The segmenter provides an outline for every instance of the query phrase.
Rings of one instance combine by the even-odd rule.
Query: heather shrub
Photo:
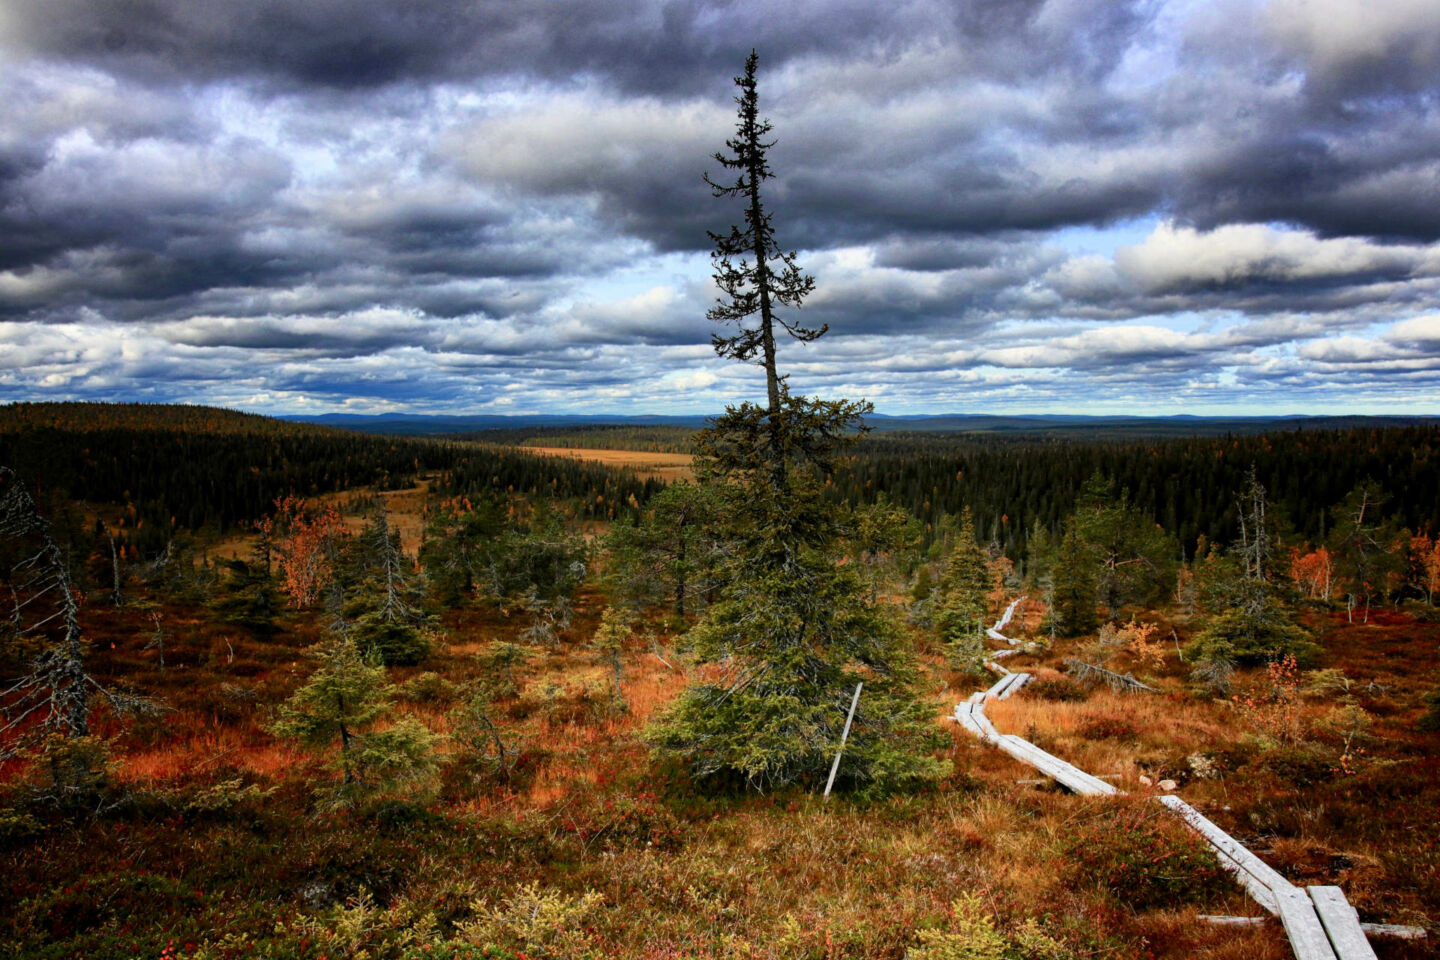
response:
[[[1339,771],[1337,760],[1328,753],[1309,746],[1284,746],[1262,752],[1255,765],[1270,772],[1278,778],[1300,787],[1309,787],[1332,780]]]
[[[1054,702],[1078,702],[1087,699],[1088,691],[1074,680],[1062,675],[1040,677],[1029,683],[1024,690],[1027,695]]]
[[[409,679],[397,688],[397,693],[402,699],[416,703],[432,703],[449,701],[456,696],[456,685],[434,672],[425,671]]]
[[[1231,882],[1212,851],[1161,805],[1137,799],[1120,799],[1103,804],[1098,813],[1083,823],[1062,845],[1068,880],[1072,885],[1099,887],[1121,902],[1138,909],[1203,903],[1231,889]]]
[[[1078,729],[1079,734],[1086,739],[1130,740],[1139,737],[1139,730],[1131,723],[1122,717],[1111,715],[1099,715],[1087,719]]]
[[[1437,687],[1426,695],[1423,700],[1428,709],[1416,722],[1417,729],[1429,732],[1440,731],[1440,687]]]

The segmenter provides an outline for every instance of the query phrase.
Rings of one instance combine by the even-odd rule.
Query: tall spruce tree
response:
[[[734,182],[721,184],[704,175],[715,197],[744,199],[744,226],[732,225],[728,233],[708,233],[715,246],[712,255],[715,280],[723,295],[707,313],[709,320],[738,327],[733,335],[712,334],[712,343],[720,356],[762,365],[766,373],[772,469],[784,473],[786,459],[781,417],[783,379],[777,372],[775,326],[802,342],[811,342],[825,333],[828,327],[808,328],[776,311],[781,307],[798,308],[814,287],[814,279],[799,268],[793,251],[785,253],[775,240],[771,213],[765,209],[760,186],[775,176],[768,163],[768,150],[775,142],[765,140],[773,125],[759,117],[756,75],[759,57],[753,50],[746,62],[744,75],[734,79],[741,92],[735,99],[740,109],[735,136],[725,141],[730,153],[718,152],[713,157],[726,170],[737,172]],[[748,325],[754,317],[759,324]]]
[[[814,284],[775,243],[769,213],[764,210],[759,185],[772,176],[767,160],[769,123],[758,118],[756,56],[752,53],[740,78],[738,133],[727,143],[734,155],[716,154],[726,168],[742,171],[733,187],[713,186],[717,197],[743,197],[747,225],[715,238],[716,281],[725,295],[709,316],[741,327],[734,337],[714,337],[716,353],[749,363],[759,354],[767,376],[767,406],[732,406],[698,437],[698,474],[716,490],[721,595],[686,637],[700,661],[723,666],[719,678],[689,687],[649,736],[659,748],[687,759],[696,776],[730,779],[760,790],[823,782],[837,748],[857,681],[865,686],[844,755],[840,783],[863,790],[884,790],[944,775],[949,766],[929,755],[940,732],[912,688],[917,666],[892,610],[870,602],[855,564],[842,562],[841,540],[853,525],[849,514],[821,497],[823,479],[836,452],[853,437],[869,404],[791,396],[775,362],[775,325],[802,342],[816,339],[825,329],[808,329],[775,314],[776,306],[796,307]],[[744,325],[758,315],[758,327]]]

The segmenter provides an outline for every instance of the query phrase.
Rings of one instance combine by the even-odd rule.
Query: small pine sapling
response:
[[[457,760],[470,769],[473,779],[479,779],[484,775],[506,777],[513,771],[519,759],[518,749],[507,745],[492,715],[493,706],[492,691],[486,683],[479,683],[472,686],[459,704],[448,713],[451,726],[451,738],[457,749]]]
[[[366,662],[353,642],[340,638],[323,645],[315,654],[321,665],[308,680],[280,709],[272,730],[277,736],[298,741],[312,748],[326,749],[338,741],[339,753],[332,765],[342,773],[344,787],[368,786],[423,776],[434,770],[434,735],[417,720],[406,717],[387,729],[376,729],[378,723],[390,715],[394,688],[389,684],[384,666]]]
[[[515,675],[515,667],[525,667],[532,655],[532,650],[525,646],[509,642],[502,642],[494,645],[483,658],[484,666],[500,675],[490,681],[490,689],[496,697],[505,698],[517,696],[520,688]]]
[[[613,681],[613,696],[619,710],[624,711],[627,707],[622,691],[623,669],[622,660],[625,644],[633,635],[634,614],[618,606],[610,606],[603,612],[601,622],[592,640],[591,644],[598,653],[603,662],[611,669]]]

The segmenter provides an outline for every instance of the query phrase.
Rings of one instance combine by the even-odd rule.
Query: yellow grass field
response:
[[[528,447],[518,448],[527,453],[541,455],[567,457],[599,463],[605,466],[632,470],[643,479],[654,478],[669,481],[688,479],[693,476],[692,468],[693,454],[581,448]]]

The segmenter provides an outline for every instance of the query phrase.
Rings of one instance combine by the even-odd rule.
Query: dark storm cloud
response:
[[[1113,62],[1116,43],[1141,20],[1130,4],[1105,4],[1085,9],[1014,0],[952,4],[936,0],[879,4],[864,0],[839,0],[802,4],[779,0],[736,4],[657,0],[620,0],[601,4],[583,0],[486,0],[464,4],[448,0],[259,0],[239,4],[214,0],[18,0],[10,10],[12,44],[33,54],[87,63],[153,83],[245,77],[274,79],[285,85],[362,88],[407,81],[460,80],[499,74],[562,81],[584,73],[602,76],[628,92],[675,94],[709,90],[734,74],[750,49],[760,46],[775,65],[794,58],[846,56],[858,52],[883,57],[927,37],[963,49],[972,70],[995,73],[1062,69],[1082,75],[1099,75]]]
[[[706,234],[741,219],[740,204],[714,200],[700,179],[735,123],[731,81],[752,46],[760,50],[762,111],[776,122],[769,201],[781,240],[818,279],[803,318],[832,327],[826,341],[790,355],[798,378],[911,403],[977,394],[1066,403],[1090,390],[1143,392],[1148,371],[1217,398],[1226,384],[1315,392],[1317,371],[1374,387],[1386,372],[1414,380],[1432,375],[1433,323],[1425,317],[1440,288],[1440,9],[1427,0],[1221,0],[1217,3],[989,2],[498,2],[21,0],[0,11],[0,344],[0,396],[164,392],[149,379],[184,381],[220,400],[293,405],[305,397],[367,397],[376,404],[589,404],[588,390],[615,403],[667,403],[680,390],[704,390],[713,404],[744,392],[752,371],[730,373],[708,353]]]

